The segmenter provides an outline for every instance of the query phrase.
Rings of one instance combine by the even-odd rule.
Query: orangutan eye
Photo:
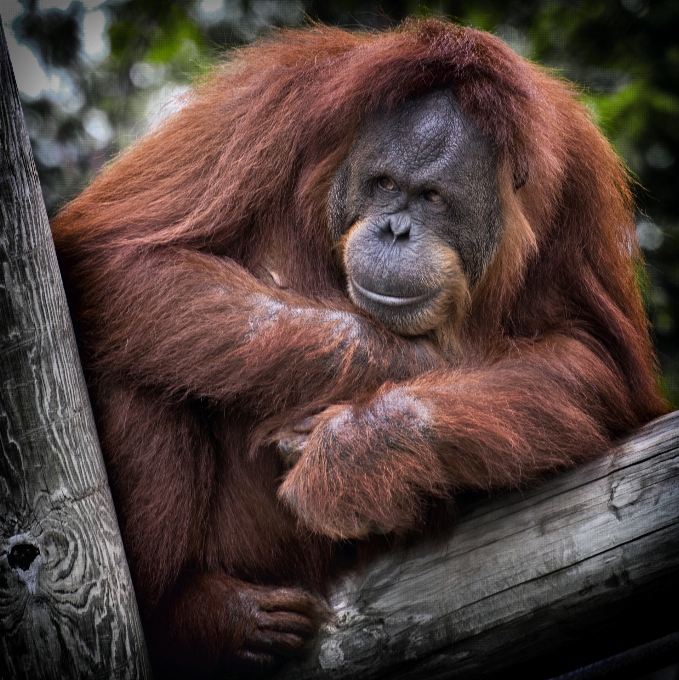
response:
[[[440,194],[433,190],[426,190],[422,195],[425,200],[432,203],[440,203],[443,199]]]
[[[388,177],[382,177],[377,181],[377,185],[382,189],[386,191],[393,192],[397,191],[398,187],[394,181]]]

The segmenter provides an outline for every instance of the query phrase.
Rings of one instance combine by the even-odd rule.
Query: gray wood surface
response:
[[[150,678],[138,613],[77,352],[43,202],[2,30],[0,23],[0,679]]]
[[[276,677],[293,679],[318,678],[486,678],[520,669],[522,677],[547,677],[641,643],[679,627],[679,411],[653,422],[618,447],[613,454],[557,477],[533,489],[475,503],[462,516],[452,536],[393,551],[360,572],[347,576],[332,595],[335,620],[327,626],[304,662],[289,667]]]

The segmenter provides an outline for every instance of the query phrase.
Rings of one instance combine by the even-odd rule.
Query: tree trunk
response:
[[[474,502],[464,511],[450,537],[421,541],[408,549],[395,550],[342,581],[332,595],[335,622],[325,628],[306,660],[285,670],[277,677],[298,680],[387,678],[394,680],[513,677],[546,679],[613,655],[625,654],[609,663],[610,675],[599,669],[576,677],[622,678],[621,669],[640,661],[637,678],[655,665],[679,662],[679,411],[651,423],[620,445],[611,455],[554,478],[533,489]]]
[[[0,399],[0,679],[151,678],[134,594],[115,515],[41,193],[0,22]]]

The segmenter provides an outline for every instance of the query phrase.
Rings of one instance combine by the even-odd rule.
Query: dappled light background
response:
[[[82,189],[92,177],[116,153],[182,104],[180,95],[228,49],[251,41],[274,26],[297,26],[316,21],[365,30],[389,27],[407,16],[446,16],[462,23],[494,32],[523,56],[554,69],[580,86],[582,100],[627,164],[636,183],[638,205],[637,231],[647,264],[647,275],[640,277],[669,397],[679,407],[679,40],[679,3],[662,0],[443,0],[424,4],[402,0],[389,3],[355,0],[187,0],[179,2],[124,1],[0,0],[0,10],[49,215]]]

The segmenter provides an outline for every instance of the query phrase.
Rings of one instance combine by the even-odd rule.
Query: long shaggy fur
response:
[[[602,452],[617,437],[668,410],[658,390],[656,368],[634,272],[639,260],[628,181],[620,162],[566,85],[518,56],[492,35],[434,20],[408,23],[376,36],[323,27],[281,32],[239,51],[191,94],[184,108],[127,151],[53,221],[53,230],[97,416],[128,555],[145,621],[158,656],[175,653],[192,664],[192,648],[202,648],[211,669],[256,633],[240,592],[265,609],[267,598],[243,584],[295,586],[322,593],[337,562],[333,536],[349,535],[368,516],[383,530],[404,532],[417,524],[423,498],[456,488],[519,484]],[[497,146],[503,190],[505,236],[483,279],[472,289],[454,360],[424,339],[397,337],[351,307],[327,223],[328,188],[364,117],[411,95],[450,86],[462,106]],[[270,442],[271,435],[335,404],[349,405],[309,436],[309,452],[288,474]],[[320,615],[305,599],[294,606],[311,620]]]

